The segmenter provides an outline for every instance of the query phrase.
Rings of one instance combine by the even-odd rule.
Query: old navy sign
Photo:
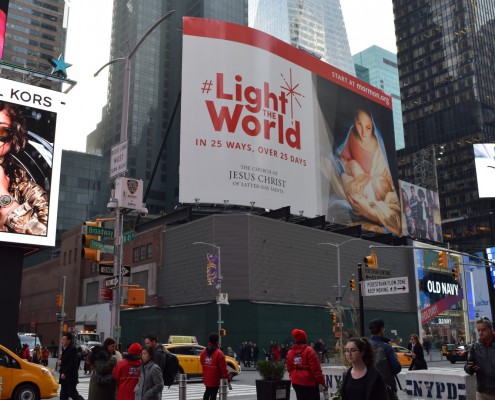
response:
[[[431,293],[447,295],[453,295],[457,296],[459,291],[459,286],[460,285],[451,283],[434,281],[432,280],[428,280],[427,283],[427,291]]]

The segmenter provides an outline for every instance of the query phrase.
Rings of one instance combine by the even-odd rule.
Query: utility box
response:
[[[128,291],[128,305],[131,306],[140,306],[145,305],[146,301],[146,290],[143,288],[129,288]]]

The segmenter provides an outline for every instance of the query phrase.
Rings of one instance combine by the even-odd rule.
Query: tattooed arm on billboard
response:
[[[12,154],[23,151],[27,141],[27,133],[21,112],[13,105],[0,101],[0,231],[37,235],[46,235],[48,216],[48,197],[44,189],[32,180],[25,168],[17,163]]]

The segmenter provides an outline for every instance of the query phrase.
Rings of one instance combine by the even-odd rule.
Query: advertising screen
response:
[[[495,197],[495,186],[493,182],[495,178],[495,143],[489,144],[475,144],[473,145],[477,178],[479,197],[482,198],[488,198]]]
[[[401,199],[402,231],[403,236],[409,236],[415,238],[427,239],[438,242],[443,242],[441,222],[441,218],[438,193],[419,186],[415,185],[399,180]]]
[[[55,245],[57,212],[60,172],[61,149],[56,146],[56,128],[58,114],[65,108],[64,94],[46,89],[0,78],[0,242],[9,242],[23,244],[51,246]]]
[[[185,17],[184,21],[183,42],[180,169],[179,201],[186,203],[224,203],[275,209],[289,205],[293,213],[311,217],[324,214],[328,220],[347,225],[358,224],[371,231],[401,234],[400,204],[398,194],[391,98],[379,90],[265,33],[243,26],[224,22]]]

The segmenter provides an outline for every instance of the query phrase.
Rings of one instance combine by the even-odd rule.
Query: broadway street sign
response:
[[[104,237],[109,238],[113,238],[114,236],[114,230],[112,229],[100,227],[96,227],[87,225],[82,225],[82,233],[86,235],[92,235]]]

